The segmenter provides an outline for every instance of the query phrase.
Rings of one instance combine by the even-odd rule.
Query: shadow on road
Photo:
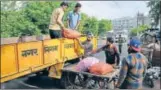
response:
[[[47,89],[60,88],[60,86],[58,86],[58,80],[50,78],[47,76],[34,76],[30,77],[26,80],[23,82],[30,85],[37,86],[37,87]]]

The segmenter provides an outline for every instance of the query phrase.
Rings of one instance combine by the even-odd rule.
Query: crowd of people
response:
[[[120,60],[120,55],[122,52],[122,46],[123,40],[121,40],[121,36],[120,34],[119,45],[119,53],[116,47],[113,43],[114,43],[114,41],[112,37],[108,37],[107,40],[106,45],[103,46],[103,47],[96,49],[98,50],[93,50],[92,40],[93,36],[91,33],[88,33],[87,35],[87,39],[86,41],[82,43],[79,39],[76,39],[79,43],[82,48],[84,48],[85,52],[85,54],[83,58],[90,56],[92,56],[96,53],[103,51],[105,52],[106,59],[106,63],[118,66],[120,62],[122,62],[121,65],[120,71],[119,78],[118,82],[115,85],[115,87],[123,89],[141,89],[142,87],[143,78],[144,78],[146,72],[148,61],[146,57],[141,53],[141,43],[139,39],[135,38],[131,38],[128,44],[128,51],[127,49],[128,55],[122,60]],[[62,2],[60,5],[60,7],[54,10],[51,17],[50,26],[49,24],[50,37],[53,39],[62,37],[62,30],[66,28],[65,26],[62,21],[63,17],[65,12],[68,7],[68,3],[66,2]],[[79,12],[81,8],[81,4],[79,3],[77,3],[74,8],[74,10],[69,12],[67,18],[68,19],[67,22],[68,27],[67,28],[69,28],[73,30],[77,30],[79,26],[81,19],[81,15]],[[157,42],[154,43],[147,46],[150,47],[155,46],[156,50],[159,49]]]

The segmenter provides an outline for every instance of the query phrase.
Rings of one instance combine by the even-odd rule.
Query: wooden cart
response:
[[[152,66],[159,66],[160,68],[160,62],[161,60],[160,55],[160,51],[153,51],[150,49],[146,48],[142,48],[142,52],[147,58],[149,62]]]
[[[66,89],[114,89],[114,83],[117,76],[118,76],[119,70],[118,68],[114,69],[114,71],[105,75],[98,75],[92,74],[88,72],[80,72],[75,69],[75,68],[77,64],[72,64],[74,65],[71,65],[64,67],[63,71],[62,69],[63,74],[61,75],[63,75],[61,79],[61,86]]]

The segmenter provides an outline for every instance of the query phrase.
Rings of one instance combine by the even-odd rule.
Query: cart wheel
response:
[[[96,84],[96,81],[92,80],[89,80],[86,84],[86,88],[85,86],[84,89],[99,89],[98,81]]]
[[[73,86],[67,86],[66,89],[77,89]]]
[[[106,83],[102,81],[99,81],[99,85],[100,89],[105,89],[106,87],[105,83],[106,85]]]
[[[109,89],[114,89],[114,82],[112,81],[110,82],[108,82],[107,87]]]
[[[77,80],[76,84],[78,85],[82,85],[84,83],[84,79],[83,81],[84,77],[82,75],[78,74],[77,76],[76,74]]]
[[[36,77],[40,78],[41,74],[41,72],[36,72],[35,75],[36,73]]]

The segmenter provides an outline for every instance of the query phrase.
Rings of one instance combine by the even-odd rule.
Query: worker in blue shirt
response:
[[[78,2],[75,6],[75,9],[74,10],[69,12],[67,18],[67,22],[68,28],[75,30],[79,30],[78,29],[80,22],[81,18],[81,14],[79,12],[81,8],[81,4],[79,3]]]

